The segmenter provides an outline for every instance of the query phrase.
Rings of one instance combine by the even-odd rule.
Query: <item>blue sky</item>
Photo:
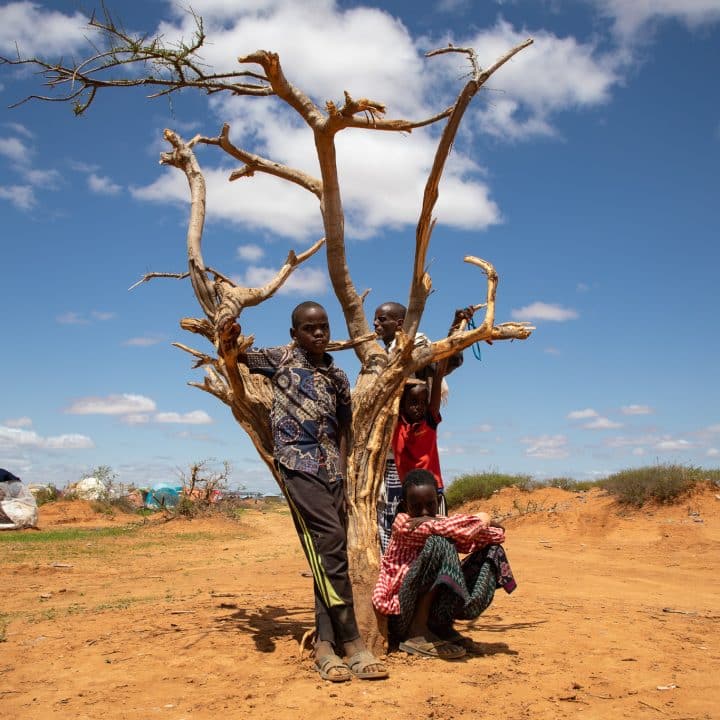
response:
[[[720,238],[720,93],[715,75],[720,57],[720,0],[665,0],[649,3],[597,0],[407,3],[196,0],[192,5],[205,19],[210,43],[203,56],[214,68],[235,68],[235,57],[260,48],[279,51],[287,76],[319,102],[341,99],[343,90],[386,103],[389,117],[421,118],[447,105],[467,72],[460,59],[424,59],[424,51],[450,43],[475,47],[483,67],[528,35],[536,43],[499,71],[477,98],[456,143],[437,207],[438,225],[429,254],[434,289],[421,328],[433,338],[445,334],[455,308],[483,299],[484,280],[461,260],[468,253],[491,260],[500,274],[496,320],[531,320],[538,328],[528,341],[483,346],[481,363],[467,353],[465,364],[450,378],[451,394],[439,432],[444,475],[487,469],[591,479],[623,468],[668,461],[718,467],[720,455],[720,385],[717,381]],[[147,271],[183,271],[186,204],[185,178],[158,165],[164,126],[185,135],[216,135],[226,119],[236,144],[316,174],[311,135],[273,99],[183,96],[148,102],[140,91],[101,93],[87,116],[77,119],[66,104],[27,103],[12,111],[6,106],[39,89],[38,77],[4,66],[0,71],[0,208],[3,231],[3,348],[0,378],[0,464],[28,481],[65,485],[100,463],[113,466],[121,481],[142,485],[173,478],[192,461],[211,457],[232,462],[234,483],[272,492],[274,483],[224,405],[185,383],[203,378],[173,341],[208,349],[177,326],[180,317],[200,314],[187,282],[160,279],[127,291]],[[407,299],[416,215],[437,129],[403,135],[348,132],[338,139],[352,276],[358,289],[373,288],[366,302],[369,313],[382,301]],[[311,196],[265,176],[228,184],[232,163],[205,148],[198,153],[209,180],[209,217],[203,246],[207,263],[256,286],[279,266],[290,248],[302,250],[321,236],[318,209]],[[0,50],[80,58],[87,48],[79,2],[0,3]],[[336,339],[347,337],[319,255],[289,282],[285,293],[243,315],[243,326],[263,345],[282,344],[288,339],[289,312],[296,303],[312,297],[327,305]],[[118,3],[124,24],[132,30],[163,31],[169,39],[189,33],[189,14],[165,0]],[[358,364],[347,351],[336,358],[353,379]]]

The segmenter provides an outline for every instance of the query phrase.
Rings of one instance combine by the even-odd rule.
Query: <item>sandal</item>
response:
[[[352,676],[349,668],[336,654],[329,654],[315,659],[315,666],[321,678],[331,682],[345,682],[350,680]]]
[[[407,640],[399,644],[399,649],[409,654],[446,660],[457,659],[465,656],[466,652],[464,648],[444,640],[427,641],[423,636],[419,636]]]
[[[431,627],[431,631],[443,640],[451,644],[464,649],[467,654],[476,655],[484,655],[485,652],[480,644],[474,641],[471,637],[462,635],[452,626],[446,627]]]
[[[363,650],[348,658],[347,662],[347,666],[354,676],[360,679],[380,679],[387,678],[389,674],[385,665],[376,658],[372,653],[367,650]],[[379,669],[371,670],[366,669],[372,665],[379,666]]]

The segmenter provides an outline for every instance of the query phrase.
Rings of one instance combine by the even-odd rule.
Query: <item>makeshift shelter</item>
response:
[[[0,468],[0,530],[13,530],[37,526],[38,511],[35,499],[28,489],[17,476],[4,469]]]

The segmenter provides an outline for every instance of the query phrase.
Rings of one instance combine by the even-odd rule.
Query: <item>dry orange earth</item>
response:
[[[320,680],[307,656],[299,660],[298,641],[311,624],[311,586],[287,510],[247,510],[236,523],[223,518],[149,523],[122,535],[83,534],[78,540],[53,543],[0,542],[0,564],[4,588],[0,613],[0,709],[1,718],[241,718],[381,719],[390,718],[565,718],[720,719],[720,551],[719,491],[706,490],[673,507],[624,512],[598,491],[578,495],[549,488],[529,494],[507,489],[482,506],[508,516],[506,548],[520,587],[511,596],[499,591],[492,606],[479,620],[463,629],[485,647],[486,655],[448,663],[394,654],[389,656],[390,680],[333,685]],[[40,524],[43,529],[122,525],[137,517],[98,518],[83,502],[41,507]]]

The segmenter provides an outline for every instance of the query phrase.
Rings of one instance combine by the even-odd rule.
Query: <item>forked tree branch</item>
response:
[[[477,92],[492,74],[515,55],[533,42],[530,37],[506,53],[488,69],[483,71],[478,65],[475,51],[469,48],[444,48],[427,53],[427,57],[450,52],[458,52],[468,55],[472,69],[472,76],[460,93],[453,107],[437,148],[432,168],[426,183],[421,210],[416,230],[416,250],[406,318],[404,325],[407,332],[413,335],[417,330],[431,286],[431,280],[425,269],[428,248],[435,222],[432,216],[439,194],[439,184],[450,151],[466,109]]]
[[[504,323],[495,327],[495,306],[497,286],[499,278],[494,266],[486,260],[473,256],[465,256],[464,261],[481,269],[487,279],[486,298],[484,303],[472,307],[477,308],[485,307],[485,316],[483,321],[478,327],[468,330],[464,329],[463,325],[449,336],[424,347],[416,348],[412,355],[415,369],[423,367],[432,362],[436,362],[464,350],[476,342],[512,339],[526,339],[535,328],[531,324],[522,322],[510,323]]]
[[[311,192],[320,199],[322,194],[322,182],[302,171],[264,158],[236,147],[229,139],[230,124],[224,123],[219,137],[211,138],[198,135],[188,143],[191,147],[198,143],[217,146],[231,156],[245,164],[242,168],[230,174],[230,182],[243,177],[250,177],[259,172],[275,176],[296,184]]]

